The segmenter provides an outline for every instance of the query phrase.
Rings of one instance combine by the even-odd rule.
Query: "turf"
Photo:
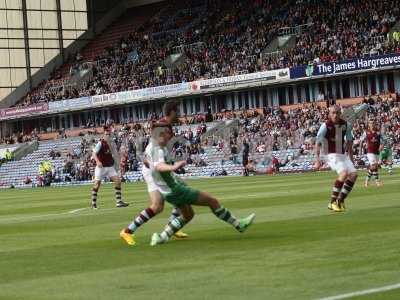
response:
[[[383,176],[384,188],[362,188],[362,177],[349,199],[346,214],[336,214],[329,212],[326,207],[334,177],[333,173],[306,174],[269,177],[222,178],[190,180],[191,186],[211,192],[237,216],[244,216],[252,212],[257,214],[255,224],[244,234],[237,233],[230,227],[216,218],[205,208],[196,208],[196,217],[184,230],[190,234],[190,239],[153,247],[149,246],[151,233],[162,230],[170,211],[170,206],[166,206],[165,212],[144,226],[137,234],[138,245],[130,248],[119,239],[118,232],[148,203],[144,183],[124,184],[123,197],[133,204],[128,208],[114,209],[113,190],[109,184],[99,192],[99,211],[92,211],[87,208],[90,191],[88,186],[74,187],[0,191],[0,299],[183,299],[314,299],[394,284],[400,282],[400,234],[399,175]],[[400,299],[400,290],[395,290],[354,299]],[[69,212],[81,208],[85,209],[71,213]]]

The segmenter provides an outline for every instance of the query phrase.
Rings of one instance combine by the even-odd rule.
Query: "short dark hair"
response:
[[[163,109],[164,116],[170,116],[171,112],[176,111],[174,112],[178,112],[178,102],[173,100],[169,100],[171,101],[168,101],[164,104]]]

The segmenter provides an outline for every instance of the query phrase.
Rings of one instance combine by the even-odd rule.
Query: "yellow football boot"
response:
[[[120,232],[120,236],[128,245],[133,246],[137,243],[135,241],[134,239],[134,235],[129,233],[124,230],[126,229],[124,229]]]
[[[178,231],[174,234],[174,236],[175,238],[180,239],[185,239],[189,237],[188,234],[184,233],[184,232],[180,230]]]
[[[344,207],[342,207],[335,202],[334,202],[332,203],[331,204],[331,209],[335,212],[343,212],[345,211]]]

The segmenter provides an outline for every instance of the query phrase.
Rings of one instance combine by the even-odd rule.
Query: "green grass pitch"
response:
[[[0,191],[0,299],[35,299],[40,300],[77,299],[314,299],[400,283],[400,175],[382,176],[385,185],[381,188],[363,188],[364,173],[360,173],[358,184],[346,203],[348,210],[345,214],[333,214],[326,208],[335,175],[331,172],[299,175],[222,178],[192,180],[188,183],[195,188],[209,191],[237,216],[245,216],[253,211],[257,215],[254,225],[243,235],[213,216],[207,208],[195,208],[195,218],[185,229],[191,239],[180,241],[174,240],[167,244],[156,247],[149,247],[150,235],[163,227],[172,208],[167,204],[164,213],[142,227],[137,234],[138,246],[128,247],[119,237],[119,232],[141,210],[147,206],[147,195],[144,183],[131,183],[123,185],[123,196],[132,206],[122,209],[114,208],[113,191],[110,185],[104,186],[98,196],[99,211],[85,209],[70,213],[89,204],[90,186]],[[356,298],[354,299],[400,299],[400,289]]]

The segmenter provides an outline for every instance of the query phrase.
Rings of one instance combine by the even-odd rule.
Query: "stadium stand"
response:
[[[326,103],[313,103],[282,108],[276,107],[262,111],[232,112],[214,114],[215,122],[205,123],[203,117],[182,120],[188,122],[175,128],[176,135],[182,136],[187,142],[176,147],[172,152],[176,160],[187,159],[188,165],[180,175],[184,177],[198,177],[243,174],[243,161],[244,143],[248,143],[251,171],[258,174],[270,172],[275,157],[279,164],[279,172],[304,172],[312,170],[313,162],[312,146],[319,126],[326,119],[327,111]],[[79,184],[90,183],[95,164],[91,161],[91,149],[98,136],[92,128],[92,134],[83,138],[78,136],[66,138],[66,133],[57,139],[40,142],[39,149],[18,161],[6,162],[0,169],[1,187],[24,187],[43,184],[45,176],[39,174],[39,166],[44,161],[50,161],[52,165],[49,176],[52,185]],[[123,124],[117,127],[114,140],[122,155],[126,154],[124,180],[129,181],[137,181],[142,179],[141,170],[141,154],[149,139],[149,123],[143,124]],[[381,124],[393,138],[395,143],[394,164],[400,164],[400,101],[391,95],[383,95],[373,98],[366,98],[362,101],[369,104],[368,117],[379,118]],[[361,147],[360,138],[366,126],[364,118],[354,122],[354,151],[357,156],[357,165],[361,168],[365,166],[365,151]],[[201,135],[218,124],[234,118],[239,120],[239,126],[229,131],[211,135],[202,140]],[[98,128],[97,133],[102,131]]]
[[[344,5],[345,1],[282,1],[278,4],[274,1],[208,1],[194,0],[192,1],[171,1],[166,5],[152,6],[135,10],[129,10],[123,17],[91,43],[69,63],[56,72],[54,77],[26,96],[18,105],[25,105],[91,95],[191,81],[202,78],[212,78],[294,66],[301,64],[313,63],[388,53],[400,52],[398,39],[388,40],[387,36],[394,25],[399,21],[400,5],[398,1],[357,1]],[[75,70],[90,70],[91,74],[83,85],[73,87],[67,83]],[[276,51],[269,52],[268,48],[278,36],[285,36],[296,39],[294,43]],[[171,63],[170,57],[175,59],[176,63]]]

